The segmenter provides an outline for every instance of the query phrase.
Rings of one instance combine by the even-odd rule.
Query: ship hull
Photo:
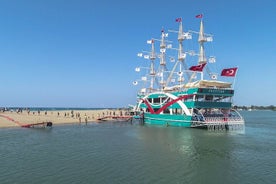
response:
[[[145,124],[156,125],[168,126],[183,127],[191,127],[191,116],[179,115],[160,114],[155,114],[145,113],[144,116],[144,122]]]

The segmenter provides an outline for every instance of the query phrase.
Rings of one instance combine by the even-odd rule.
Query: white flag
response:
[[[146,88],[142,88],[141,91],[143,93],[147,92],[146,91]]]
[[[213,38],[211,37],[207,37],[206,40],[208,42],[212,42],[213,40]]]
[[[149,55],[144,55],[145,60],[146,59],[149,59]]]
[[[138,53],[137,55],[138,57],[142,57],[144,55],[142,53]]]
[[[147,79],[147,77],[142,77],[141,79],[142,81],[146,81]]]
[[[158,72],[157,75],[159,77],[163,77],[163,73],[162,72]]]
[[[172,44],[168,44],[167,47],[168,49],[172,48]]]
[[[135,69],[136,72],[140,72],[140,68],[138,67],[136,68]]]
[[[217,80],[217,75],[216,74],[212,74],[211,77],[213,80]]]
[[[147,44],[151,44],[152,42],[152,40],[147,40]]]
[[[170,57],[170,60],[171,62],[175,62],[175,59],[172,57]]]
[[[183,72],[179,72],[177,73],[179,76],[183,76]]]
[[[186,54],[184,53],[183,53],[180,55],[182,56],[180,57],[185,59],[186,58]]]
[[[195,51],[191,50],[187,52],[189,53],[188,54],[191,56],[195,56]]]
[[[216,62],[216,58],[212,56],[209,58],[209,63],[215,63]]]
[[[160,50],[161,53],[165,53],[166,51],[167,50],[163,48],[161,49]]]
[[[192,35],[188,33],[184,33],[184,37],[187,39],[192,39]]]

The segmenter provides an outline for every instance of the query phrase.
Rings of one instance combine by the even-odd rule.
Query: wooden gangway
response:
[[[51,122],[42,122],[40,123],[26,124],[25,124],[20,127],[27,128],[41,128],[52,127],[53,123]]]
[[[114,116],[110,115],[108,116],[104,116],[96,119],[99,121],[116,120],[119,121],[127,121],[131,120],[132,116]]]

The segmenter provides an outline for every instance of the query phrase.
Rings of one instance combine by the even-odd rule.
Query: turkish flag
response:
[[[231,68],[223,69],[221,73],[221,76],[234,77],[236,74],[236,72],[238,68],[236,66],[235,68]]]
[[[176,20],[174,21],[178,22],[182,22],[182,18],[176,18]]]
[[[202,63],[204,64],[200,64],[195,66],[192,66],[188,69],[194,71],[198,71],[202,72],[203,68],[205,67],[206,63]]]
[[[203,14],[199,14],[199,15],[194,16],[197,18],[202,18],[203,16]]]

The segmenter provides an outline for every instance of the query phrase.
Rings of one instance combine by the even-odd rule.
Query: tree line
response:
[[[251,109],[252,110],[271,110],[276,111],[276,106],[272,105],[266,106],[260,106],[252,105],[250,106],[237,106],[233,107],[236,109],[249,110]]]

